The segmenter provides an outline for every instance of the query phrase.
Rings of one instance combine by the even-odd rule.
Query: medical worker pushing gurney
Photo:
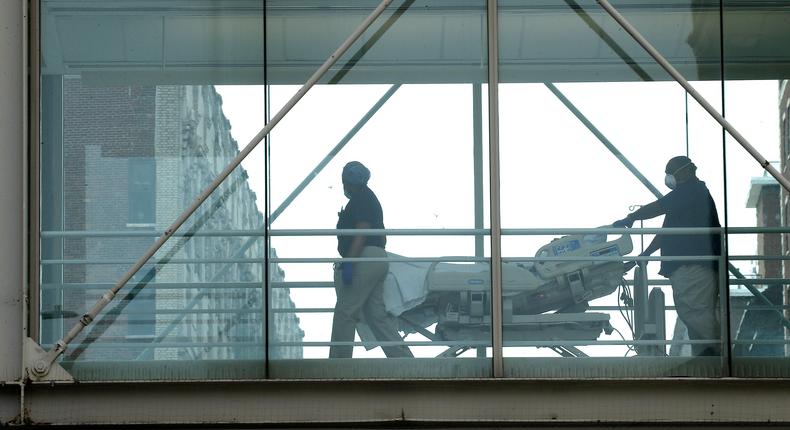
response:
[[[435,341],[454,344],[445,355],[456,355],[471,347],[462,343],[479,344],[490,339],[491,325],[491,276],[489,263],[462,264],[458,263],[343,262],[335,266],[335,287],[337,298],[333,320],[331,358],[351,358],[355,329],[370,349],[378,341],[389,342],[382,348],[388,357],[413,357],[406,345],[391,345],[400,340],[398,329],[406,334],[418,332]],[[576,347],[562,346],[561,341],[596,340],[602,332],[612,333],[608,314],[586,312],[589,301],[611,294],[623,283],[624,263],[620,257],[632,252],[632,242],[628,234],[608,242],[606,234],[582,234],[561,237],[541,247],[532,262],[507,262],[502,265],[503,334],[507,341],[559,341],[553,348],[564,355],[583,355]],[[349,202],[339,214],[338,229],[384,229],[382,209],[374,193],[366,186],[371,172],[361,163],[354,161],[343,167],[342,182]],[[343,258],[393,256],[385,251],[386,236],[342,235],[338,237],[338,250]],[[433,333],[426,329],[435,325]]]

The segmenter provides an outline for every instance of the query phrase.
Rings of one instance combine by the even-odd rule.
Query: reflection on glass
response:
[[[482,135],[475,136],[473,124],[459,125],[459,118],[471,117],[482,122],[483,106],[474,102],[484,93],[481,85],[402,85],[314,179],[272,225],[272,241],[286,274],[284,282],[271,282],[272,289],[290,285],[305,332],[305,357],[330,360],[275,361],[271,363],[274,377],[424,377],[489,376],[490,363],[486,349],[490,346],[490,273],[482,245],[478,248],[476,235],[485,241],[483,231],[475,233],[470,227],[483,226],[482,185],[479,200],[465,183],[482,182],[483,171],[474,172],[476,149],[483,149]],[[386,86],[319,86],[305,100],[303,116],[284,120],[281,128],[273,133],[271,191],[275,201],[285,201],[301,180],[294,171],[308,173],[358,122],[367,112],[349,103],[349,111],[362,111],[350,119],[347,111],[333,111],[320,120],[322,133],[330,137],[299,138],[306,129],[289,126],[288,121],[301,122],[340,98],[373,107],[389,90]],[[367,183],[355,183],[349,172],[356,165]],[[384,232],[357,233],[352,230],[386,228]],[[316,149],[297,153],[292,149],[296,146]],[[326,233],[320,231],[334,228],[352,231]],[[436,190],[441,188],[444,198],[436,199]],[[278,233],[295,228],[300,233]],[[273,343],[270,350],[276,350],[281,344]],[[387,357],[393,360],[365,360]],[[448,228],[461,231],[444,233]],[[475,277],[470,281],[461,274]]]
[[[721,343],[719,291],[723,280],[712,268],[720,257],[721,237],[714,231],[721,224],[716,209],[723,196],[721,130],[699,107],[686,104],[684,92],[599,6],[589,2],[569,1],[538,10],[529,2],[501,1],[500,24],[502,84],[500,90],[503,250],[505,284],[524,285],[503,299],[505,374],[513,376],[570,377],[633,377],[673,375],[715,376],[723,371],[717,348]],[[693,84],[714,105],[720,104],[719,53],[714,44],[718,19],[714,1],[677,3],[672,13],[646,4],[620,12],[690,80],[712,80]],[[691,163],[667,166],[667,161],[681,155],[699,161],[702,181],[692,180]],[[658,235],[637,230],[621,235],[595,229],[614,224],[618,228],[662,228]],[[690,268],[706,282],[678,278],[680,273]],[[698,283],[705,292],[682,292]],[[665,185],[663,179],[669,173],[677,184]],[[684,320],[692,327],[688,335],[680,328]],[[529,329],[514,330],[520,318]],[[704,309],[704,322],[694,323]],[[696,350],[680,352],[683,345]],[[685,233],[677,228],[697,228]],[[660,29],[672,27],[672,35]]]
[[[185,85],[104,86],[90,83],[78,77],[45,77],[49,91],[44,100],[63,99],[57,130],[45,121],[43,127],[48,138],[43,151],[44,163],[61,168],[45,172],[41,188],[63,193],[55,201],[42,199],[42,238],[42,341],[47,346],[62,336],[131,265],[196,197],[240,149],[222,108],[222,99],[213,86]],[[173,378],[232,378],[234,371],[208,366],[165,371],[156,362],[206,362],[212,360],[264,360],[264,312],[262,288],[265,247],[260,233],[264,220],[245,170],[239,168],[187,221],[178,232],[120,292],[118,296],[74,342],[63,358],[63,364],[80,379]],[[299,333],[298,321],[292,316],[282,326]],[[291,303],[287,295],[276,301]],[[118,360],[133,364],[113,366]],[[300,357],[299,349],[287,353]]]
[[[730,345],[732,353],[732,375],[746,377],[789,377],[787,362],[790,355],[790,298],[786,280],[788,272],[788,226],[787,193],[730,137],[726,139],[729,226],[728,249],[731,265],[737,267],[738,272],[731,271],[729,282],[730,332]],[[728,0],[723,2],[725,105],[728,118],[761,154],[778,170],[786,175],[790,141],[790,93],[788,86],[790,50],[785,42],[789,36],[787,1],[770,4],[742,3]],[[760,22],[759,36],[745,37],[751,26],[746,24]]]
[[[263,378],[336,377],[486,377],[491,375],[491,288],[487,222],[487,143],[485,2],[481,0],[433,1],[396,3],[279,125],[264,151],[254,152],[135,277],[64,355],[63,364],[80,380],[130,379]],[[732,353],[731,375],[785,376],[790,298],[785,267],[790,245],[785,195],[737,145],[721,136],[721,129],[592,1],[548,3],[504,0],[500,2],[500,135],[503,298],[506,376],[718,376]],[[275,111],[375,6],[375,2],[270,0],[239,9],[236,2],[219,0],[175,11],[141,5],[98,13],[80,2],[42,1],[40,339],[50,348],[156,239],[266,122],[265,106]],[[726,107],[727,117],[783,172],[790,147],[790,99],[787,13],[775,3],[724,2],[723,58],[718,1],[692,0],[666,6],[630,5],[623,13],[713,105]],[[381,208],[382,219],[364,217],[343,194],[343,166],[356,159],[372,171],[369,184]],[[710,230],[728,219],[727,261],[719,261],[721,239]],[[702,184],[690,180],[690,164],[667,162],[680,154],[694,160]],[[635,228],[624,234],[599,230],[632,212],[619,226]],[[698,188],[679,203],[672,200],[691,182]],[[337,235],[361,248],[338,251]],[[358,214],[337,225],[338,209]],[[687,291],[699,278],[705,278],[703,290]]]
[[[786,254],[787,217],[783,208],[784,191],[775,179],[768,175],[733,141],[728,139],[727,148],[730,153],[727,160],[728,176],[728,215],[730,220],[729,251],[731,262],[738,270],[732,272],[729,280],[730,340],[734,376],[769,377],[787,376],[786,370],[789,320],[787,310],[788,300],[785,277]],[[758,81],[728,81],[724,87],[728,112],[759,151],[771,161],[779,171],[784,170],[787,147],[787,93],[783,81],[762,80]],[[750,14],[763,14],[768,13],[757,8]],[[756,49],[769,49],[761,45],[768,40],[757,43]],[[776,76],[777,71],[767,69]],[[777,99],[779,108],[777,116]]]
[[[109,6],[98,16],[87,5],[42,1],[42,68],[41,273],[40,334],[43,347],[51,347],[126,271],[233,158],[250,137],[246,130],[248,123],[257,128],[264,122],[262,113],[248,109],[248,117],[229,123],[236,105],[219,93],[217,83],[262,83],[262,8],[248,8],[231,16],[223,11],[230,2],[217,1],[201,6],[198,14],[187,6],[174,12],[139,4],[131,15],[129,8]],[[148,263],[130,281],[88,328],[71,344],[62,363],[80,380],[147,379],[197,379],[262,377],[265,354],[266,311],[264,285],[266,246],[262,236],[265,187],[262,173],[245,167],[237,169]],[[282,319],[280,337],[300,338],[299,321],[291,314]],[[264,106],[262,87],[246,86],[244,95],[252,105]],[[281,307],[293,306],[286,289],[270,298]],[[292,357],[301,357],[301,348],[279,351]]]
[[[271,243],[285,272],[283,281],[270,281],[270,289],[290,286],[304,333],[304,360],[272,360],[271,375],[276,378],[421,377],[490,377],[491,361],[490,273],[485,252],[485,159],[485,71],[484,2],[461,0],[394,4],[365,36],[366,43],[355,46],[273,131],[270,149]],[[287,76],[280,69],[291,58],[300,58],[306,64],[319,61],[357,25],[374,3],[336,2],[345,8],[342,14],[328,14],[308,8],[301,10],[301,24],[331,25],[318,45],[305,32],[282,32],[296,21],[292,2],[269,2],[267,14],[271,50],[268,56],[272,108],[277,109],[295,90],[295,76],[306,76],[309,70],[293,62]],[[349,162],[364,164],[364,184],[349,176]],[[271,342],[270,351],[285,345]],[[365,233],[353,230],[385,230]]]

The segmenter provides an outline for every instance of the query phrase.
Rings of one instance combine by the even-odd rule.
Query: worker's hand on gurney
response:
[[[626,261],[624,264],[624,268],[623,273],[627,273],[629,271],[634,267],[637,265],[641,265],[644,268],[648,263],[648,261],[642,261],[641,264],[639,262],[635,261]],[[640,254],[639,253],[639,257],[649,256],[651,254],[644,252]]]
[[[612,227],[619,228],[631,228],[634,222],[634,220],[628,216],[624,218],[616,221],[612,223]]]

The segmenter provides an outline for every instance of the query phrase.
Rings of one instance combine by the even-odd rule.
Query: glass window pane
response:
[[[536,6],[534,2],[500,1],[500,124],[504,292],[503,300],[505,375],[516,377],[612,377],[715,376],[723,374],[723,362],[717,351],[721,344],[719,289],[723,280],[713,268],[720,255],[718,230],[709,230],[723,222],[723,179],[721,129],[693,100],[687,101],[684,91],[594,2],[570,2]],[[625,17],[673,63],[714,106],[722,106],[717,40],[718,14],[715,3],[696,2],[674,3],[672,8],[616,3]],[[626,226],[634,229],[618,232],[603,230],[635,210],[641,220]],[[668,169],[678,177],[675,192],[663,184]],[[670,160],[677,156],[690,157],[698,167],[695,181],[692,164]],[[656,237],[661,242],[660,252],[645,252]],[[705,315],[695,320],[695,309],[704,309]],[[626,264],[637,259],[645,268]],[[666,194],[661,203],[649,205]],[[701,231],[677,231],[694,227]],[[690,336],[683,326],[692,326]]]
[[[41,344],[48,349],[115,283],[216,176],[264,123],[263,2],[246,2],[242,9],[234,2],[217,0],[170,9],[143,3],[105,4],[99,14],[91,3],[47,0],[42,1],[41,198]],[[247,163],[234,171],[173,237],[130,281],[66,351],[61,362],[78,380],[205,379],[264,378],[266,317],[264,281],[266,248],[264,239],[265,183],[263,169]],[[241,118],[224,102],[231,102],[240,87],[252,108]],[[302,334],[297,319],[289,318],[279,328],[296,339]],[[291,303],[287,294],[274,299],[283,307]],[[284,352],[294,357],[302,356],[299,349]]]
[[[304,348],[304,360],[277,359],[271,361],[271,375],[276,378],[488,377],[491,373],[490,278],[486,214],[487,178],[486,108],[485,1],[412,1],[392,6],[365,34],[273,132],[270,145],[271,250],[283,272],[270,274],[269,289],[273,293],[289,288],[296,308],[271,310],[273,315],[297,314],[304,332],[304,342],[271,342],[271,353],[295,345]],[[378,3],[370,1],[336,1],[329,7],[315,7],[313,2],[269,1],[267,12],[268,72],[273,113],[286,102],[302,82]],[[343,171],[350,161],[360,161],[365,168],[349,167],[345,181]],[[353,231],[367,228],[379,229],[367,235]],[[320,38],[306,29],[320,29]]]
[[[787,193],[736,140],[727,135],[727,214],[729,226],[728,245],[730,262],[738,271],[730,271],[729,284],[730,329],[733,375],[748,377],[785,377],[790,376],[788,338],[790,297],[786,286],[787,230]],[[760,4],[724,1],[724,39],[725,107],[728,119],[751,144],[758,151],[779,171],[784,173],[787,169],[789,109],[787,79],[790,74],[788,63],[790,55],[786,41],[790,35],[788,2],[783,1]]]
[[[305,378],[422,378],[492,376],[492,310],[488,140],[486,0],[420,1],[393,4],[279,124],[270,137],[239,166],[129,282],[61,357],[62,363],[79,380]],[[522,0],[499,0],[499,111],[500,167],[505,377],[786,377],[790,303],[785,272],[788,238],[787,192],[592,0],[540,3]],[[146,4],[103,6],[100,14],[90,2],[42,0],[39,338],[50,349],[197,197],[379,2],[375,0],[210,1],[166,10]],[[691,0],[662,4],[612,3],[780,172],[785,172],[790,138],[790,57],[787,1],[761,2]]]

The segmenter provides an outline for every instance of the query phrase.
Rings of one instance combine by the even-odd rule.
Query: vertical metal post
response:
[[[20,286],[22,295],[22,331],[21,336],[22,342],[18,347],[23,353],[21,374],[24,378],[26,363],[25,350],[24,346],[28,337],[33,336],[37,339],[39,314],[38,298],[39,282],[38,272],[39,268],[39,237],[40,233],[38,217],[39,187],[38,182],[39,164],[39,83],[40,71],[39,54],[40,50],[39,13],[40,4],[38,0],[22,1],[23,12],[22,21],[22,88],[23,114],[22,129],[22,166],[23,175],[22,214],[23,231],[21,248],[22,258],[22,285]],[[28,419],[28,407],[25,394],[26,384],[20,384],[19,418],[24,424]]]
[[[727,244],[725,230],[719,237],[722,252],[719,257],[718,278],[719,302],[718,311],[716,317],[720,318],[720,334],[721,374],[722,378],[731,376],[731,358],[729,338],[730,338],[730,325],[728,272],[724,269],[727,264],[727,257],[728,253],[726,249]]]
[[[723,276],[720,269],[718,286],[720,287],[719,294],[721,303],[718,314],[725,318],[720,318],[720,332],[721,376],[727,377],[731,376],[732,364],[729,348],[730,342],[730,309],[728,277]],[[720,237],[721,245],[720,262],[725,262],[729,260],[728,240],[729,236],[729,222],[728,199],[727,156],[726,133],[724,128],[721,133],[723,180],[723,194],[724,214],[723,233]],[[721,108],[721,118],[726,114],[725,91],[725,78],[724,25],[724,2],[719,0],[719,21],[720,75],[721,81],[720,85],[722,101]],[[749,146],[747,142],[745,147]]]
[[[40,78],[41,91],[40,130],[41,143],[37,145],[39,154],[37,164],[41,166],[37,177],[40,182],[40,188],[37,192],[41,196],[40,201],[48,202],[48,209],[39,213],[39,230],[64,231],[63,144],[63,75],[48,75]],[[48,320],[40,320],[37,341],[44,343],[55,342],[63,332],[63,318],[56,317]],[[38,292],[40,306],[36,309],[46,309],[57,315],[59,309],[63,308],[64,289]],[[63,259],[64,245],[65,241],[63,237],[54,237],[39,243],[39,254],[42,259]],[[64,265],[48,265],[40,268],[37,272],[41,283],[52,283],[63,284]]]
[[[482,103],[482,83],[472,83],[473,109],[472,108],[473,122],[473,182],[474,204],[474,228],[478,230],[483,229],[484,225],[483,188],[483,174]],[[484,238],[482,234],[475,234],[474,241],[475,257],[484,257]],[[486,347],[477,347],[477,357],[482,358],[486,357]]]
[[[269,319],[271,306],[270,273],[269,267],[271,246],[269,233],[270,221],[270,180],[269,176],[270,168],[270,157],[271,135],[267,135],[264,139],[264,164],[263,168],[264,174],[264,224],[261,229],[264,231],[263,246],[264,264],[262,268],[263,281],[261,286],[262,308],[261,323],[262,327],[261,352],[264,363],[264,376],[267,380],[270,376],[270,361],[269,340],[272,323]],[[263,70],[264,92],[264,118],[267,124],[270,120],[270,87],[268,72],[268,2],[263,0],[263,53],[264,65]]]
[[[27,335],[38,342],[40,301],[39,292],[40,228],[39,212],[40,132],[39,122],[40,112],[40,0],[29,0],[30,19],[24,28],[29,31],[24,35],[30,46],[25,52],[27,61],[23,61],[23,78],[26,82],[29,96],[22,99],[26,101],[26,113],[29,119],[25,126],[25,147],[30,149],[22,153],[29,157],[22,161],[23,165],[28,167],[24,176],[25,186],[23,197],[23,219],[27,222],[25,232],[29,233],[23,242],[23,253],[27,258],[23,273],[27,273],[23,288],[24,297],[23,326],[27,327]]]
[[[498,0],[488,0],[487,7],[488,67],[488,93],[489,127],[490,206],[491,220],[491,273],[492,301],[491,306],[492,320],[493,377],[498,378],[504,377],[503,354],[502,299],[501,235],[500,196],[499,134],[498,107]]]
[[[684,98],[685,120],[685,141],[686,155],[688,158],[690,153],[689,148],[689,115],[688,92],[684,92]]]
[[[633,314],[634,318],[634,338],[638,341],[644,340],[646,328],[648,312],[648,277],[646,263],[639,262],[634,272],[633,303],[634,310]],[[649,349],[650,348],[637,346],[637,351]]]
[[[474,190],[474,228],[479,230],[484,228],[483,183],[483,166],[482,111],[482,83],[472,83],[473,101],[473,158]],[[482,257],[484,254],[484,239],[482,235],[475,235],[475,257]]]

